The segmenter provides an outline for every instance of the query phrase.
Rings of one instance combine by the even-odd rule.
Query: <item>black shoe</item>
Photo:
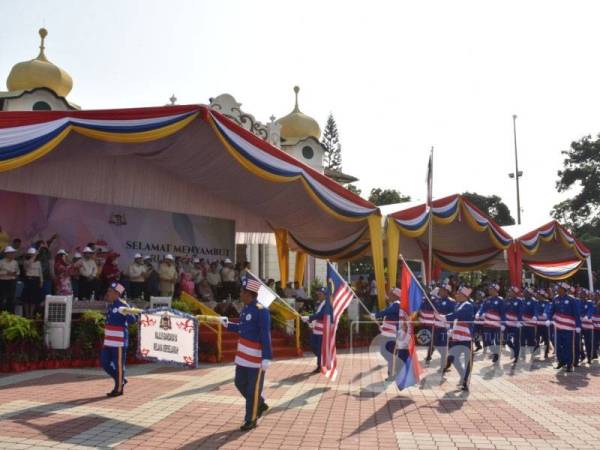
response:
[[[443,374],[447,373],[449,372],[451,367],[451,363],[449,363],[443,368],[442,373]]]
[[[538,345],[537,345],[532,349],[532,353],[535,354],[540,350],[540,346]]]
[[[112,392],[105,394],[109,397],[116,397],[121,396],[123,395],[123,391],[110,391]]]
[[[461,388],[462,391],[468,392],[469,390],[469,389],[468,385],[464,384],[463,384]]]
[[[592,359],[591,358],[587,358],[587,363],[591,365],[592,363]]]
[[[256,421],[248,421],[244,423],[240,428],[241,431],[248,431],[257,427]]]
[[[512,360],[512,364],[513,366],[517,364],[518,362],[518,357],[516,357]]]
[[[579,362],[577,362],[572,365],[575,367],[579,367]]]
[[[555,369],[557,369],[557,370],[562,368],[566,365],[563,363],[558,363],[556,367],[555,365]]]
[[[476,352],[480,351],[482,348],[482,346],[481,345],[477,345],[473,351]]]
[[[262,403],[259,408],[257,414],[257,418],[261,418],[265,412],[266,413],[268,411],[269,407],[266,403]]]
[[[321,367],[317,367],[316,369],[311,372],[314,374],[316,374],[321,372]]]
[[[568,365],[566,371],[567,372],[573,372],[574,370],[572,366],[570,365]]]
[[[499,360],[499,354],[494,354],[492,358],[492,362],[494,363],[497,363]]]

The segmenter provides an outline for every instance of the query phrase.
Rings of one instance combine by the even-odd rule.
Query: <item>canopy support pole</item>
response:
[[[301,287],[304,282],[304,277],[307,258],[307,254],[301,251],[297,251],[295,257],[295,275],[294,279]]]
[[[398,261],[398,256],[400,252],[400,235],[398,227],[393,219],[387,218],[387,253],[388,285],[390,289],[395,288],[397,283]]]
[[[386,296],[385,287],[384,261],[383,252],[383,244],[382,235],[381,216],[373,214],[368,217],[369,230],[371,243],[371,249],[377,289],[378,307],[382,311],[385,307],[385,300]]]
[[[288,238],[288,234],[287,230],[283,229],[276,229],[274,234],[275,234],[278,258],[279,267],[280,273],[280,284],[282,291],[287,287],[289,270],[289,255]]]

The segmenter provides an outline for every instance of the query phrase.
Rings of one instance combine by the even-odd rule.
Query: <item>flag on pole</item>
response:
[[[336,339],[336,333],[340,318],[342,314],[347,308],[354,295],[353,291],[343,278],[337,272],[330,262],[327,263],[327,290],[324,308],[323,325],[323,335],[321,357],[321,368],[323,374],[331,380],[335,380],[337,376]]]
[[[268,309],[271,304],[278,296],[267,286],[257,277],[248,270],[245,277],[247,281],[247,286],[253,287],[253,291],[257,292],[257,301]]]
[[[430,153],[428,164],[426,181],[427,183],[427,207],[431,207],[432,202],[433,176],[433,148],[432,146]]]
[[[402,263],[401,292],[401,307],[409,316],[414,313],[420,310],[423,294],[420,286],[418,282],[414,277],[404,261]]]
[[[419,363],[415,345],[415,341],[412,323],[408,323],[407,328],[410,338],[408,345],[408,356],[401,366],[396,378],[396,382],[399,391],[419,383],[422,370]],[[401,295],[401,308],[406,314],[410,321],[410,316],[420,309],[422,301],[422,294],[420,286],[418,282],[404,261],[402,262]]]

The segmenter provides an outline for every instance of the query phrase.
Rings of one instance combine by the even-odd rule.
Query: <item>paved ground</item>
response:
[[[181,448],[185,449],[204,448],[377,448],[427,449],[462,448],[600,448],[600,364],[581,368],[574,374],[558,373],[546,363],[522,363],[513,371],[507,361],[495,370],[488,360],[477,357],[470,395],[456,390],[457,375],[453,372],[443,381],[433,368],[426,369],[423,384],[400,393],[393,384],[384,382],[384,361],[376,353],[340,354],[340,376],[336,382],[328,382],[321,376],[311,374],[314,358],[277,361],[268,372],[264,394],[271,409],[256,429],[246,434],[237,430],[243,419],[243,403],[232,383],[234,368],[230,365],[202,367],[196,370],[181,370],[151,365],[134,366],[130,370],[126,397],[107,399],[104,395],[111,385],[100,371],[81,369],[42,371],[0,377],[0,448]]]

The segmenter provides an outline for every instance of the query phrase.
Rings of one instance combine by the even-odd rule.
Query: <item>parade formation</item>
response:
[[[514,150],[514,171],[508,174],[516,190],[515,221],[496,172],[504,170],[502,154],[484,154],[475,138],[489,124],[482,122],[460,136],[461,144],[478,150],[463,154],[453,139],[441,144],[443,165],[435,185],[441,196],[434,195],[434,146],[423,140],[420,115],[391,109],[394,93],[383,83],[366,102],[381,108],[379,127],[363,125],[376,114],[364,114],[360,122],[342,115],[356,146],[374,145],[342,170],[342,151],[336,121],[330,112],[325,127],[301,110],[300,86],[288,86],[288,113],[261,123],[228,91],[208,97],[206,103],[179,104],[175,94],[141,99],[162,106],[100,109],[94,104],[87,110],[68,99],[74,79],[48,57],[48,29],[39,28],[37,56],[7,67],[6,89],[0,95],[0,448],[42,448],[47,437],[71,448],[163,448],[144,434],[169,433],[161,442],[168,448],[301,448],[393,447],[428,448],[459,447],[544,448],[548,439],[557,448],[598,448],[596,379],[600,344],[600,290],[596,289],[600,222],[600,139],[552,137],[557,143],[571,143],[554,184],[562,202],[551,207],[540,200],[545,188],[536,178],[537,198],[546,210],[530,214],[532,222],[523,224],[516,114],[512,114],[511,155]],[[344,58],[330,65],[320,82],[311,84],[315,71],[302,75],[307,49],[281,45],[269,36],[267,49],[306,81],[309,101],[314,102],[323,83],[328,99],[347,81],[335,74]],[[260,98],[262,113],[279,104],[280,91],[255,93],[264,80],[248,81],[257,69],[241,57],[222,59],[218,52],[208,54],[206,72],[185,74],[211,85],[208,67],[243,67],[245,76],[225,81],[246,91],[248,103]],[[199,28],[195,22],[181,43],[228,37],[222,28],[203,34],[216,21],[208,20]],[[435,81],[444,89],[423,85],[411,110],[418,110],[428,92],[470,91]],[[144,33],[147,44],[133,48],[141,60],[154,58],[155,33]],[[129,76],[141,88],[154,79],[154,67]],[[371,50],[359,57],[358,77],[367,79]],[[382,15],[377,21],[377,34],[397,26]],[[537,382],[547,398],[530,408]],[[263,28],[282,24],[294,28],[296,20],[271,19]],[[437,106],[426,121],[444,123],[454,112],[436,117]],[[401,153],[378,150],[391,142],[402,142]],[[367,196],[359,187],[376,181],[393,189],[373,187]],[[111,44],[124,55],[131,43],[126,39]],[[396,116],[415,121],[399,133]],[[307,439],[330,432],[336,437],[326,442]],[[391,435],[389,440],[370,435],[379,427]],[[171,47],[176,62],[185,60],[178,46]],[[502,437],[510,429],[511,442],[478,439]],[[212,439],[188,442],[196,431]],[[76,395],[60,384],[83,385]],[[251,42],[237,22],[235,35]],[[367,23],[368,4],[356,20]],[[73,67],[97,67],[97,59]],[[388,36],[369,44],[378,49]],[[575,186],[578,191],[569,198],[563,194]],[[76,51],[65,47],[63,58]],[[478,99],[468,113],[481,107]]]

